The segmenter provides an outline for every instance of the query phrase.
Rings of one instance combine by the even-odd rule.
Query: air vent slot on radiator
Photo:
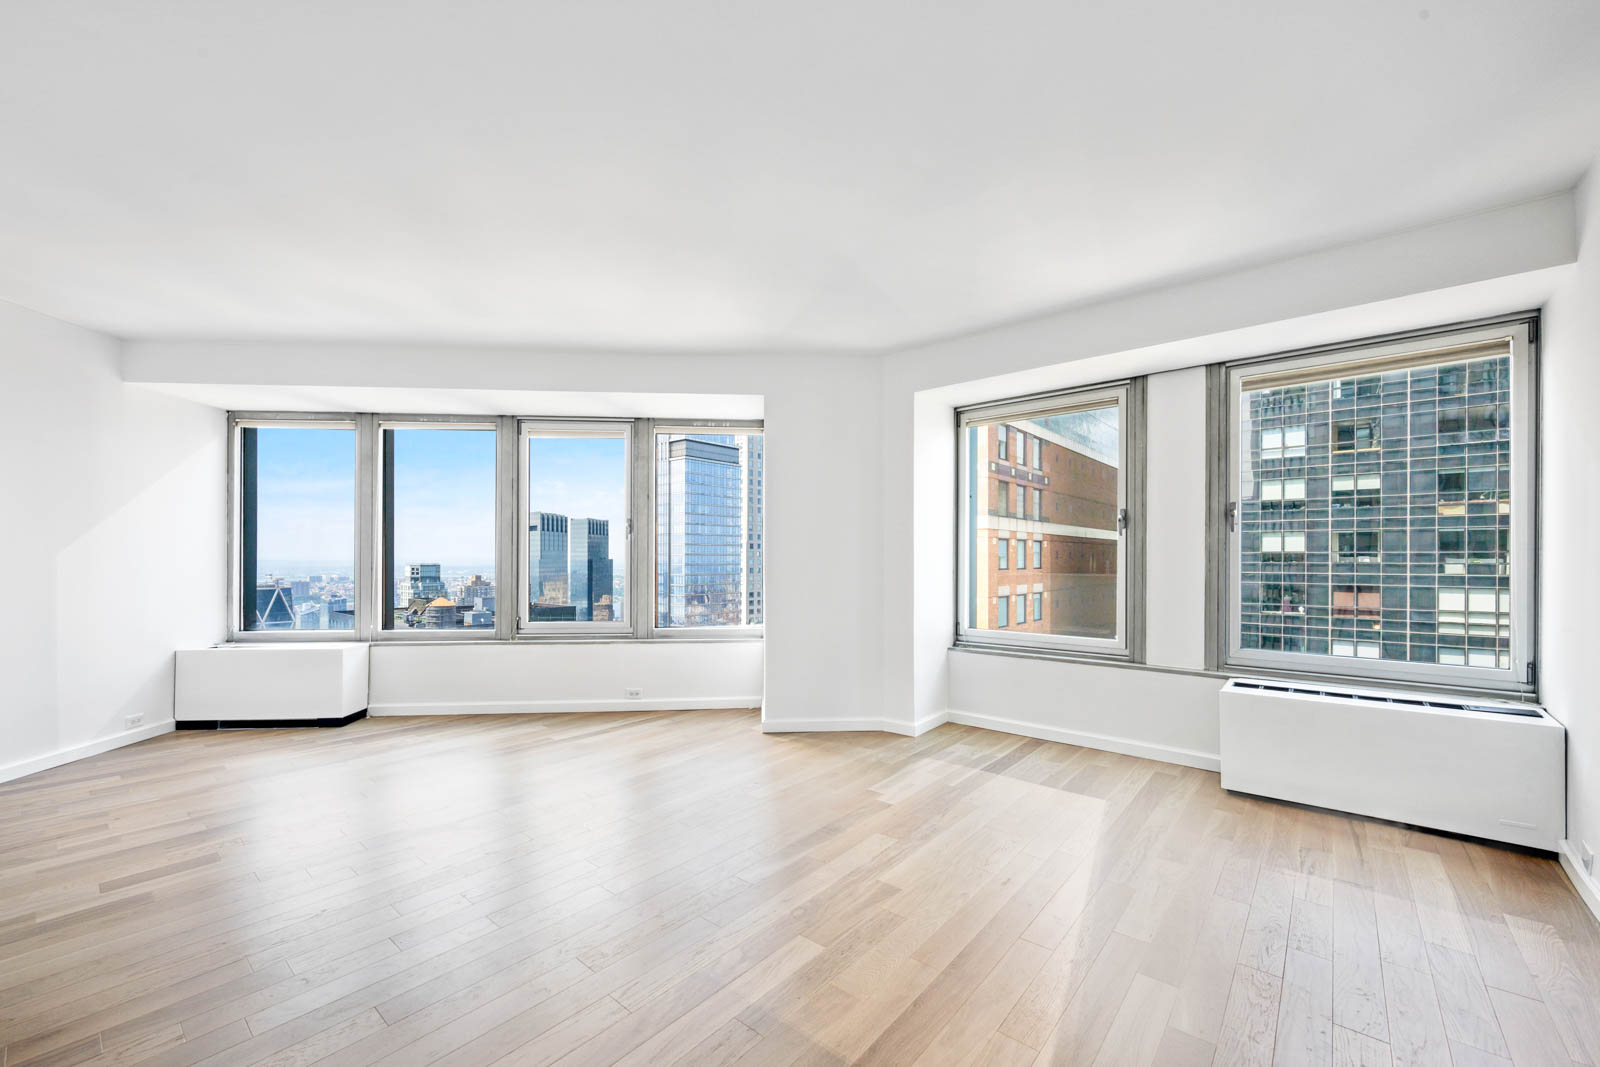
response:
[[[1339,699],[1385,702],[1393,705],[1434,708],[1450,710],[1539,718],[1542,714],[1538,708],[1530,705],[1496,704],[1473,704],[1441,698],[1409,696],[1392,696],[1371,692],[1358,693],[1347,690],[1315,688],[1253,681],[1236,680],[1232,683],[1239,688]]]
[[[1565,832],[1565,730],[1535,705],[1473,703],[1422,693],[1361,691],[1257,679],[1234,679],[1219,693],[1221,777],[1225,789],[1553,851]]]

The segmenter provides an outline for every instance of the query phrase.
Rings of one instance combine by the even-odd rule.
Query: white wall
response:
[[[755,410],[765,419],[765,695],[762,718],[769,730],[881,725],[882,572],[876,553],[881,525],[882,488],[879,363],[872,356],[753,353],[745,356],[552,351],[508,348],[283,343],[237,344],[133,342],[125,347],[122,367],[127,380],[234,408],[262,408],[264,396],[306,410],[490,410],[511,414],[541,414],[554,404],[567,414],[666,414],[652,406],[654,397],[663,397],[676,417],[691,415],[696,394],[728,414],[731,397],[755,398]],[[564,701],[614,702],[642,651],[628,642],[599,645],[569,657],[512,651],[538,664]],[[390,675],[402,662],[433,663],[431,649],[383,647],[374,656],[374,701],[402,698],[397,689],[381,688],[389,677],[420,680],[421,667]],[[529,700],[529,687],[508,689],[467,669],[449,678],[447,701]],[[742,701],[751,693],[744,681],[721,694]],[[700,655],[663,643],[661,654]],[[625,391],[633,406],[619,411],[617,391]],[[533,405],[523,410],[505,410],[507,402]]]
[[[1595,667],[1600,638],[1600,567],[1595,566],[1600,530],[1600,438],[1594,411],[1600,396],[1600,164],[1598,160],[1578,198],[1582,252],[1576,269],[1547,304],[1541,353],[1543,383],[1540,650],[1542,696],[1548,708],[1568,728],[1568,839],[1600,850],[1600,677]]]
[[[647,642],[422,644],[377,643],[372,647],[369,693],[372,715],[469,714],[760,707],[762,702],[763,642],[658,640]],[[626,689],[642,689],[639,699],[626,698]]]
[[[144,735],[171,727],[174,649],[209,643],[223,635],[224,609],[210,591],[224,576],[223,478],[225,422],[219,411],[130,387],[120,380],[115,340],[0,302],[0,395],[6,399],[6,416],[0,423],[0,495],[6,514],[0,525],[0,559],[6,560],[6,610],[0,613],[0,648],[4,649],[6,699],[0,702],[0,781],[126,740],[128,715],[144,715]]]

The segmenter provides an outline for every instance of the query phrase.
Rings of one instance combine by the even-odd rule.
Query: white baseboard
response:
[[[753,710],[760,707],[762,699],[759,695],[736,697],[617,700],[575,700],[374,703],[368,706],[368,716],[375,717],[448,715],[537,714],[598,712],[646,712],[688,710]]]
[[[1220,759],[1218,755],[1089,732],[1065,729],[999,717],[951,710],[948,715],[948,722],[1053,741],[1211,771],[1220,771]]]
[[[885,718],[791,719],[763,723],[763,733],[831,732],[884,732],[911,737],[916,737],[948,721],[946,715],[940,714],[919,721],[913,726],[908,726],[904,721]]]
[[[911,732],[905,723],[882,718],[866,718],[842,719],[786,719],[762,724],[763,733],[854,732],[886,732],[912,736]]]
[[[48,754],[0,766],[0,783],[12,781],[45,770],[152,738],[173,731],[176,724],[171,720],[165,720],[78,745],[60,749]]]
[[[1585,871],[1570,839],[1562,839],[1557,847],[1559,861],[1577,891],[1597,920],[1600,920],[1600,882],[1595,875]]]

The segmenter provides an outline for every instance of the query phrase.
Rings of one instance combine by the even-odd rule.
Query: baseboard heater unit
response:
[[[1565,730],[1541,708],[1533,705],[1448,699],[1444,697],[1250,679],[1232,679],[1219,691],[1221,783],[1225,789],[1545,850],[1554,850],[1565,832]]]

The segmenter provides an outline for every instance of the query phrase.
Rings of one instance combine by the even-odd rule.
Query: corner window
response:
[[[957,640],[1126,657],[1129,653],[1129,577],[1136,553],[1130,551],[1129,506],[1132,384],[1116,384],[1026,401],[987,405],[962,411],[959,443],[963,506],[961,514],[961,602]],[[1023,468],[998,452],[995,425],[1011,428],[1013,461],[1037,460]],[[1015,544],[1014,563],[1008,546]]]
[[[239,419],[234,442],[237,502],[234,627],[241,632],[271,634],[354,630],[357,593],[356,538],[356,425],[352,419]]]
[[[1229,440],[1226,666],[1312,672],[1515,691],[1532,688],[1533,615],[1530,598],[1534,512],[1534,361],[1531,319],[1234,365],[1228,368]]]

